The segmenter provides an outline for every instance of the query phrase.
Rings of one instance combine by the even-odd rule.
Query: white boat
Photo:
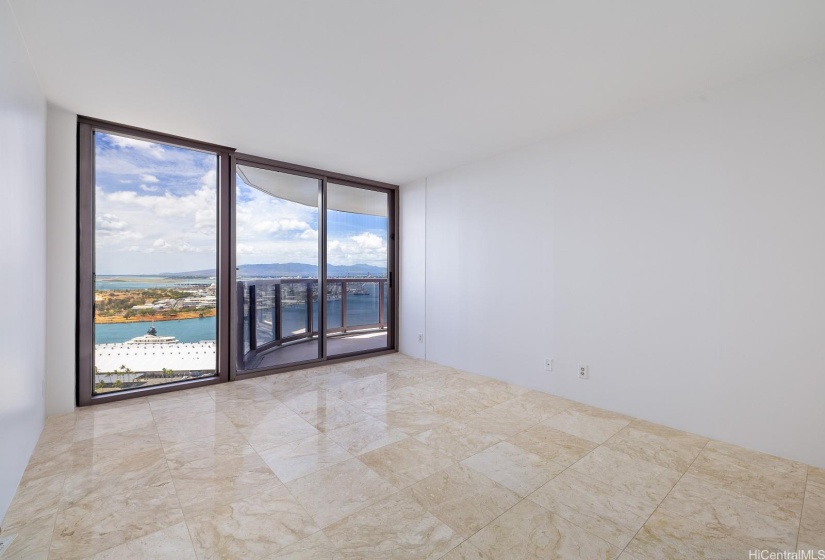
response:
[[[147,332],[147,334],[133,338],[124,343],[127,344],[139,344],[144,345],[149,344],[153,345],[164,344],[178,344],[179,342],[177,338],[173,336],[159,336],[154,326],[152,326]]]

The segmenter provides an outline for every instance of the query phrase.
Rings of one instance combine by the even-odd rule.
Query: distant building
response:
[[[108,377],[106,374],[120,370],[125,366],[136,376],[143,373],[161,373],[164,369],[187,372],[212,372],[216,370],[216,341],[202,341],[195,343],[182,343],[172,336],[159,336],[153,326],[146,334],[123,343],[101,344],[95,345],[95,364],[99,378]]]

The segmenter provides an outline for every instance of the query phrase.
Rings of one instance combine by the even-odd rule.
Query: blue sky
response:
[[[217,157],[213,154],[96,132],[96,272],[101,275],[128,274],[152,274],[214,268],[216,257],[216,181]],[[237,260],[239,264],[290,262],[317,264],[318,209],[289,201],[278,199],[246,185],[237,177]],[[387,249],[387,218],[334,211],[328,211],[328,259],[331,264],[367,264],[386,267]]]

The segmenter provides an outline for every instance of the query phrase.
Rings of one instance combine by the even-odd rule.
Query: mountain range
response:
[[[318,277],[318,265],[298,263],[272,263],[270,264],[252,264],[238,265],[237,274],[238,278],[261,277]],[[330,277],[344,277],[361,276],[386,277],[386,268],[363,264],[355,264],[353,265],[328,265],[327,272]],[[216,275],[215,269],[200,270],[172,273],[163,273],[163,277],[186,278],[193,278],[212,277]]]

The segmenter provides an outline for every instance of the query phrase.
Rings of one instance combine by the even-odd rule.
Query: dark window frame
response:
[[[236,360],[232,360],[230,371],[230,380],[248,379],[280,373],[394,353],[398,351],[399,333],[399,287],[398,279],[399,257],[398,244],[399,186],[391,184],[313,168],[243,153],[234,153],[231,157],[233,170],[238,165],[245,165],[282,173],[287,173],[319,180],[319,270],[325,269],[319,276],[319,293],[326,294],[327,276],[325,270],[327,262],[326,248],[327,212],[326,204],[328,183],[381,192],[387,194],[389,207],[388,226],[389,233],[388,246],[388,275],[390,319],[388,323],[388,345],[384,348],[327,356],[327,336],[319,336],[320,358],[292,363],[282,366],[243,371],[238,370]],[[321,296],[318,319],[320,325],[326,325],[327,315],[327,299]],[[235,210],[235,175],[232,174],[230,187],[232,216]],[[231,251],[232,260],[230,269],[232,285],[237,283],[235,253]],[[242,314],[233,297],[233,320],[237,322]],[[232,355],[236,357],[238,350],[237,337],[231,337]],[[234,247],[236,237],[235,227],[232,223],[230,245]]]
[[[247,154],[236,153],[234,148],[84,116],[78,116],[77,137],[77,240],[75,365],[76,405],[85,406],[142,397],[313,367],[398,352],[399,330],[399,189],[396,185]],[[94,303],[95,169],[94,134],[96,130],[213,153],[218,157],[218,202],[216,210],[218,220],[216,278],[218,284],[217,329],[217,375],[206,379],[190,380],[144,388],[125,389],[116,393],[94,394]],[[390,210],[388,247],[389,307],[391,314],[387,348],[328,358],[326,352],[326,336],[319,336],[322,351],[321,358],[311,362],[241,373],[237,372],[234,356],[237,344],[232,332],[238,311],[233,295],[236,278],[234,245],[235,239],[235,167],[239,162],[265,168],[317,178],[322,182],[319,191],[319,247],[321,263],[326,263],[326,190],[328,182],[388,193]],[[321,298],[322,303],[318,321],[326,319],[326,298]],[[322,274],[319,289],[325,289],[326,275]]]

